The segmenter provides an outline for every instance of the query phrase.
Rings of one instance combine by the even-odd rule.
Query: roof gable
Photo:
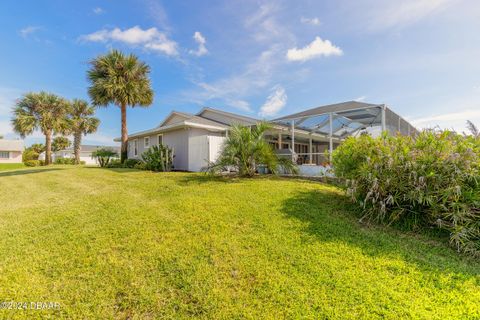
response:
[[[260,120],[253,118],[232,113],[228,112],[207,107],[204,107],[197,115],[197,116],[217,122],[226,125],[236,124],[249,125],[257,124]]]
[[[159,128],[165,126],[174,124],[190,119],[193,115],[186,113],[174,111],[172,111],[162,122],[158,127]]]

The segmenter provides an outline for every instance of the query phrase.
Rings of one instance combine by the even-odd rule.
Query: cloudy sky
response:
[[[164,1],[154,0],[110,1],[1,1],[0,6],[0,36],[2,43],[0,66],[0,134],[15,138],[10,125],[10,112],[16,101],[24,92],[45,90],[70,98],[88,99],[86,73],[88,61],[112,48],[134,53],[152,67],[152,82],[156,94],[154,103],[149,109],[137,108],[128,110],[128,131],[133,132],[154,127],[172,110],[196,113],[203,105],[267,119],[321,105],[349,100],[386,104],[421,128],[438,125],[463,131],[467,118],[480,125],[480,0],[365,0],[247,1]],[[102,123],[99,132],[86,138],[85,143],[111,144],[120,131],[120,114],[118,108],[111,106],[97,110]],[[41,136],[36,134],[27,139],[27,143],[41,141]]]

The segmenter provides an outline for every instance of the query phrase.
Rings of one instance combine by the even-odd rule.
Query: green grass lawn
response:
[[[438,239],[404,233],[388,228],[360,225],[346,200],[336,188],[312,182],[291,179],[269,178],[230,180],[206,177],[202,174],[172,173],[164,174],[122,169],[52,166],[0,172],[0,298],[5,301],[51,301],[60,303],[60,310],[0,310],[0,318],[37,318],[42,317],[96,319],[152,319],[156,318],[255,319],[305,318],[316,319],[402,319],[406,318],[441,319],[480,318],[480,262],[459,255]]]
[[[0,171],[13,170],[23,168],[25,168],[24,164],[22,163],[0,163]]]

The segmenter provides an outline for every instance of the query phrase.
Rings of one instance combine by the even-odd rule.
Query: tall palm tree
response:
[[[252,127],[239,125],[233,125],[223,146],[222,152],[216,162],[209,164],[207,171],[213,173],[217,173],[229,170],[230,168],[234,168],[240,176],[249,177],[253,177],[261,165],[268,168],[270,172],[277,174],[280,167],[287,173],[295,173],[299,171],[290,158],[280,157],[276,154],[272,146],[264,139],[264,135],[267,130],[271,128],[269,124],[262,122]]]
[[[74,147],[75,163],[80,165],[80,154],[82,135],[93,133],[97,130],[100,123],[100,120],[94,116],[95,112],[95,108],[89,105],[87,101],[79,99],[75,99],[70,103],[69,114],[69,124],[71,132],[74,137]]]
[[[14,116],[12,120],[12,124],[15,132],[19,133],[23,137],[32,133],[36,130],[40,130],[45,137],[45,165],[51,164],[52,135],[59,133],[64,133],[67,125],[66,120],[66,116],[68,105],[66,100],[56,95],[42,91],[38,93],[31,92],[26,94],[18,100],[13,110]]]
[[[149,78],[150,68],[148,65],[141,61],[134,55],[125,55],[121,52],[113,49],[110,53],[96,58],[90,62],[91,68],[88,72],[88,78],[91,84],[88,90],[94,106],[106,106],[111,103],[117,105],[121,110],[121,162],[124,162],[127,157],[127,142],[128,138],[127,127],[127,106],[134,107],[136,106],[147,107],[152,104],[154,95]]]

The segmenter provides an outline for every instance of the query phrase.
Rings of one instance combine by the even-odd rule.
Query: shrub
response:
[[[40,161],[38,160],[28,160],[24,162],[24,165],[28,167],[33,167],[40,166]]]
[[[352,199],[360,204],[364,211],[363,219],[368,219],[384,223],[399,223],[412,229],[433,227],[448,230],[452,244],[459,250],[480,256],[480,139],[469,136],[462,136],[449,131],[436,131],[429,130],[421,132],[416,138],[400,136],[386,136],[375,138],[368,136],[350,137],[333,152],[333,163],[335,174],[344,179],[347,193]]]
[[[147,170],[146,164],[144,162],[140,162],[134,165],[134,169],[141,170]]]
[[[55,158],[54,164],[73,165],[75,164],[75,159],[73,158],[57,158],[56,160]]]
[[[134,168],[137,164],[142,162],[141,160],[137,159],[126,159],[123,165],[123,167],[128,168]]]
[[[123,165],[119,159],[113,159],[108,163],[109,164],[105,166],[108,168],[124,168],[124,163]]]
[[[22,161],[25,162],[31,160],[38,160],[39,156],[39,153],[31,149],[26,149],[22,154]]]
[[[157,146],[152,146],[146,151],[142,154],[142,158],[145,164],[145,169],[160,172],[171,171],[173,167],[173,158],[174,156],[172,150],[166,146],[162,145]]]
[[[113,150],[109,148],[101,148],[92,152],[92,158],[96,158],[98,163],[99,163],[100,167],[106,167],[112,159],[113,158],[118,156],[118,154]]]

